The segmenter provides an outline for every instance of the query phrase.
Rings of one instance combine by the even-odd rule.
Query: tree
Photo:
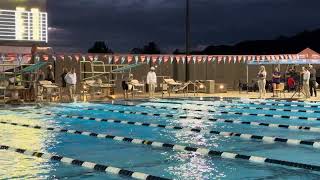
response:
[[[148,44],[144,46],[143,51],[144,54],[160,54],[161,52],[159,48],[155,42],[149,42]]]
[[[104,41],[96,41],[93,46],[94,47],[91,47],[88,51],[88,53],[113,53],[113,51],[107,47]]]
[[[133,48],[130,52],[130,54],[143,54],[143,52],[144,54],[143,49],[139,48]]]
[[[184,54],[179,50],[181,49],[175,49],[173,52],[173,54]]]

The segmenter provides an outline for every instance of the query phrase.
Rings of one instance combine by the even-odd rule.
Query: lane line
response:
[[[275,159],[257,156],[246,155],[233,153],[231,152],[217,151],[206,148],[193,147],[189,146],[185,146],[176,144],[172,144],[154,141],[145,140],[141,139],[136,139],[128,137],[117,136],[105,134],[101,134],[90,132],[81,131],[64,129],[50,127],[32,126],[34,125],[20,124],[24,127],[54,131],[63,133],[67,133],[79,135],[83,135],[98,138],[102,138],[125,142],[135,144],[140,144],[150,146],[157,148],[163,148],[180,151],[198,153],[207,156],[219,157],[227,159],[237,159],[244,160],[255,163],[266,163],[270,164],[279,165],[304,169],[315,171],[320,171],[320,166],[308,164],[294,162]],[[83,165],[82,161],[76,160],[77,161],[72,160],[72,161],[69,160],[65,161],[75,165],[79,164]],[[100,165],[96,170],[106,171],[108,168],[108,166]],[[124,170],[124,175],[133,175],[132,171]],[[0,149],[10,149],[10,147],[6,146],[0,146]],[[22,150],[23,153],[26,150]],[[14,150],[17,151],[17,149]],[[19,123],[14,123],[17,124]],[[154,177],[157,178],[159,177]]]
[[[200,133],[213,134],[225,137],[237,137],[241,139],[250,141],[251,140],[258,140],[263,142],[272,143],[285,143],[290,145],[294,145],[298,146],[303,145],[310,146],[314,148],[319,148],[317,143],[318,142],[295,139],[284,138],[273,136],[263,136],[259,135],[242,133],[232,132],[219,131],[213,130],[207,130],[196,128],[192,128],[177,126],[166,125],[160,124],[141,122],[135,122],[122,120],[106,119],[96,118],[84,116],[71,115],[61,114],[56,114],[49,113],[45,114],[42,115],[44,115],[61,117],[66,118],[70,118],[84,120],[88,120],[100,122],[104,122],[120,124],[125,124],[135,126],[151,127],[175,130],[183,130],[195,133]],[[1,124],[7,124],[16,125],[16,123],[9,123],[5,121],[0,121]],[[317,128],[318,132],[320,132],[320,128]],[[219,122],[219,120],[216,121]],[[291,143],[294,142],[296,143]]]
[[[79,109],[86,110],[99,111],[126,114],[133,114],[149,116],[166,117],[170,118],[174,118],[187,119],[187,118],[192,119],[207,120],[207,117],[196,116],[180,115],[161,113],[152,113],[140,111],[136,111],[118,110],[114,110],[103,108],[81,108]],[[234,115],[243,116],[270,117],[275,118],[288,119],[292,120],[295,119],[313,121],[320,121],[320,117],[311,117],[297,116],[277,115],[272,114],[252,113],[239,112],[229,111],[218,111],[210,110],[211,113],[218,113],[216,114],[210,114],[213,115],[223,115],[227,114]],[[149,107],[151,108],[158,109],[151,106]],[[170,107],[166,107],[169,108],[170,110]]]
[[[233,103],[244,104],[257,105],[270,106],[274,106],[291,107],[317,108],[320,108],[320,105],[312,105],[294,104],[289,104],[277,103],[259,102],[254,102],[236,101],[233,100],[229,101],[219,100],[215,100],[215,102],[224,102]],[[162,101],[157,101],[139,100],[134,100],[130,101],[124,101],[127,102],[146,102],[153,103],[170,104],[176,104],[185,105],[185,104],[189,105],[206,106],[210,107],[214,107],[217,105],[211,104],[207,104],[199,103],[193,102],[195,103],[187,102],[180,102]]]
[[[170,179],[155,176],[139,172],[132,171],[108,165],[104,165],[86,161],[71,158],[63,156],[55,155],[48,153],[34,151],[30,151],[30,150],[12,147],[5,145],[0,145],[0,150],[5,150],[22,154],[44,159],[49,160],[51,160],[61,162],[66,164],[78,166],[94,170],[99,172],[103,172],[117,175],[142,180],[168,180]]]

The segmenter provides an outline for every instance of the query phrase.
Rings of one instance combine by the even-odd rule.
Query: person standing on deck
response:
[[[67,84],[67,88],[69,92],[69,95],[70,101],[75,101],[76,86],[77,80],[77,76],[75,70],[75,68],[72,68],[70,72],[65,76],[65,80]]]
[[[276,67],[272,75],[272,83],[273,93],[273,97],[277,97],[278,95],[277,93],[275,96],[275,89],[278,89],[279,87],[280,81],[281,81],[280,77],[281,79],[281,74],[278,67]]]
[[[309,86],[310,76],[310,72],[306,69],[308,68],[302,67],[302,74],[303,84],[302,82],[303,86],[303,92],[305,93],[306,99],[310,98],[310,90]]]
[[[155,72],[155,68],[153,67],[151,67],[150,70],[147,75],[147,81],[149,92],[149,98],[155,98],[154,95],[155,90],[157,83],[157,77]]]
[[[259,98],[263,98],[266,94],[266,88],[265,90],[266,82],[267,73],[264,66],[261,66],[259,71],[257,75],[258,79],[259,94]]]
[[[310,96],[313,96],[313,92],[316,98],[317,96],[317,92],[316,88],[317,88],[316,76],[316,72],[315,67],[314,69],[312,65],[309,65],[310,77],[309,83],[310,89]]]
[[[52,65],[48,65],[47,74],[46,75],[46,79],[44,80],[51,81],[53,83],[55,83],[55,74],[54,76],[53,66]]]

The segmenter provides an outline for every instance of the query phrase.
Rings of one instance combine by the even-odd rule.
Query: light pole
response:
[[[189,81],[190,77],[189,76],[189,67],[187,57],[190,53],[190,7],[189,0],[186,0],[186,20],[185,25],[186,25],[185,29],[186,33],[185,40],[185,52],[186,54],[185,59],[186,65],[186,69],[185,73],[186,81]]]

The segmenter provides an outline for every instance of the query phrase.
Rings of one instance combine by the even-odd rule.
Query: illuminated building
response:
[[[1,45],[2,47],[6,46],[7,47],[2,49],[8,49],[8,46],[13,46],[12,51],[14,51],[14,47],[25,47],[30,50],[32,46],[47,46],[48,40],[48,15],[46,11],[46,0],[0,0],[0,53],[6,53],[1,50]]]

